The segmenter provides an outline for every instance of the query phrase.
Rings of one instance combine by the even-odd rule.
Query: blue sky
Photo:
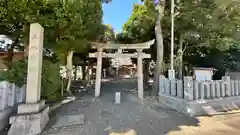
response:
[[[112,2],[108,4],[104,4],[103,7],[104,14],[103,19],[104,24],[108,24],[112,25],[115,31],[116,32],[120,32],[123,24],[126,22],[131,14],[132,9],[132,5],[139,2],[141,0],[112,0]]]

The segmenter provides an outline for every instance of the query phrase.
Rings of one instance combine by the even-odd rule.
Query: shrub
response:
[[[54,101],[62,99],[61,92],[61,87],[62,83],[60,73],[60,67],[58,63],[52,63],[51,61],[47,60],[43,60],[42,75],[41,94],[41,99],[43,99],[47,101]],[[11,65],[11,69],[10,69],[6,71],[1,71],[0,74],[0,81],[6,80],[7,81],[11,83],[15,83],[17,86],[22,87],[25,83],[26,85],[27,71],[27,64],[26,60],[19,60],[21,61],[13,62]]]
[[[44,60],[43,63],[42,77],[41,98],[46,100],[49,101],[53,101],[62,99],[61,90],[62,82],[60,74],[60,65],[57,63],[53,63],[47,60]]]

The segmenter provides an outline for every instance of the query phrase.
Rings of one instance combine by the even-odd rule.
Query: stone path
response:
[[[122,81],[114,81],[110,83],[106,82],[102,87],[103,91],[103,95],[98,99],[93,98],[92,94],[82,96],[79,96],[75,102],[65,105],[60,108],[56,110],[56,115],[60,116],[72,114],[81,114],[81,113],[85,115],[85,125],[76,125],[67,127],[55,128],[50,128],[55,120],[54,113],[52,116],[50,123],[46,129],[41,135],[108,135],[112,131],[121,132],[130,129],[134,129],[137,133],[137,135],[163,135],[171,131],[178,131],[180,130],[179,126],[198,126],[198,120],[194,118],[189,118],[163,106],[160,106],[156,109],[152,109],[146,104],[141,104],[132,100],[128,95],[130,90],[136,89],[136,84],[130,80],[126,80]],[[119,105],[114,105],[114,91],[122,91],[122,103]]]

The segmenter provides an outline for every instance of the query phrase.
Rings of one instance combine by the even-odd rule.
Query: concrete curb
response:
[[[211,100],[201,100],[189,101],[171,96],[162,94],[159,94],[159,101],[166,105],[167,106],[179,112],[191,117],[209,116],[220,115],[224,115],[228,114],[237,113],[239,112],[240,101],[240,97],[229,97],[222,99],[223,98]]]
[[[49,113],[50,113],[54,110],[60,107],[65,104],[72,102],[76,100],[76,97],[67,97],[67,98],[63,100],[60,102],[58,102],[50,106]]]

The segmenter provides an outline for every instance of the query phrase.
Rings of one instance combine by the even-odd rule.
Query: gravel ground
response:
[[[107,135],[111,132],[122,132],[126,130],[132,129],[136,131],[138,135],[212,135],[240,135],[240,115],[239,113],[209,117],[190,118],[164,106],[150,98],[146,98],[142,104],[136,97],[135,92],[137,86],[136,82],[126,78],[126,80],[106,82],[103,83],[102,88],[102,96],[98,98],[93,98],[93,91],[78,95],[77,100],[71,103],[62,106],[51,113],[50,117],[50,121],[45,130],[39,135]],[[70,115],[73,114],[85,114],[85,124],[58,128],[51,128],[57,118],[66,115]],[[121,91],[122,93],[122,103],[118,105],[114,104],[114,92]],[[0,135],[4,135],[6,134],[0,133]]]
[[[194,118],[190,118],[184,115],[178,113],[171,109],[167,108],[163,106],[159,106],[156,110],[149,108],[147,104],[142,104],[133,101],[128,98],[129,91],[133,91],[137,84],[129,80],[121,81],[122,82],[117,81],[109,83],[105,83],[102,88],[104,90],[102,96],[96,99],[92,97],[92,93],[91,95],[86,94],[83,96],[78,98],[75,102],[65,105],[58,109],[56,114],[52,114],[50,123],[42,135],[108,135],[111,131],[118,132],[122,132],[126,130],[133,129],[137,132],[137,135],[163,135],[171,131],[176,131],[180,130],[179,126],[183,125],[188,126],[198,126],[198,120]],[[85,115],[85,124],[59,128],[50,128],[52,123],[54,123],[54,115],[59,116],[69,114],[81,114],[81,113]],[[122,91],[122,102],[119,106],[114,104],[114,91]]]

